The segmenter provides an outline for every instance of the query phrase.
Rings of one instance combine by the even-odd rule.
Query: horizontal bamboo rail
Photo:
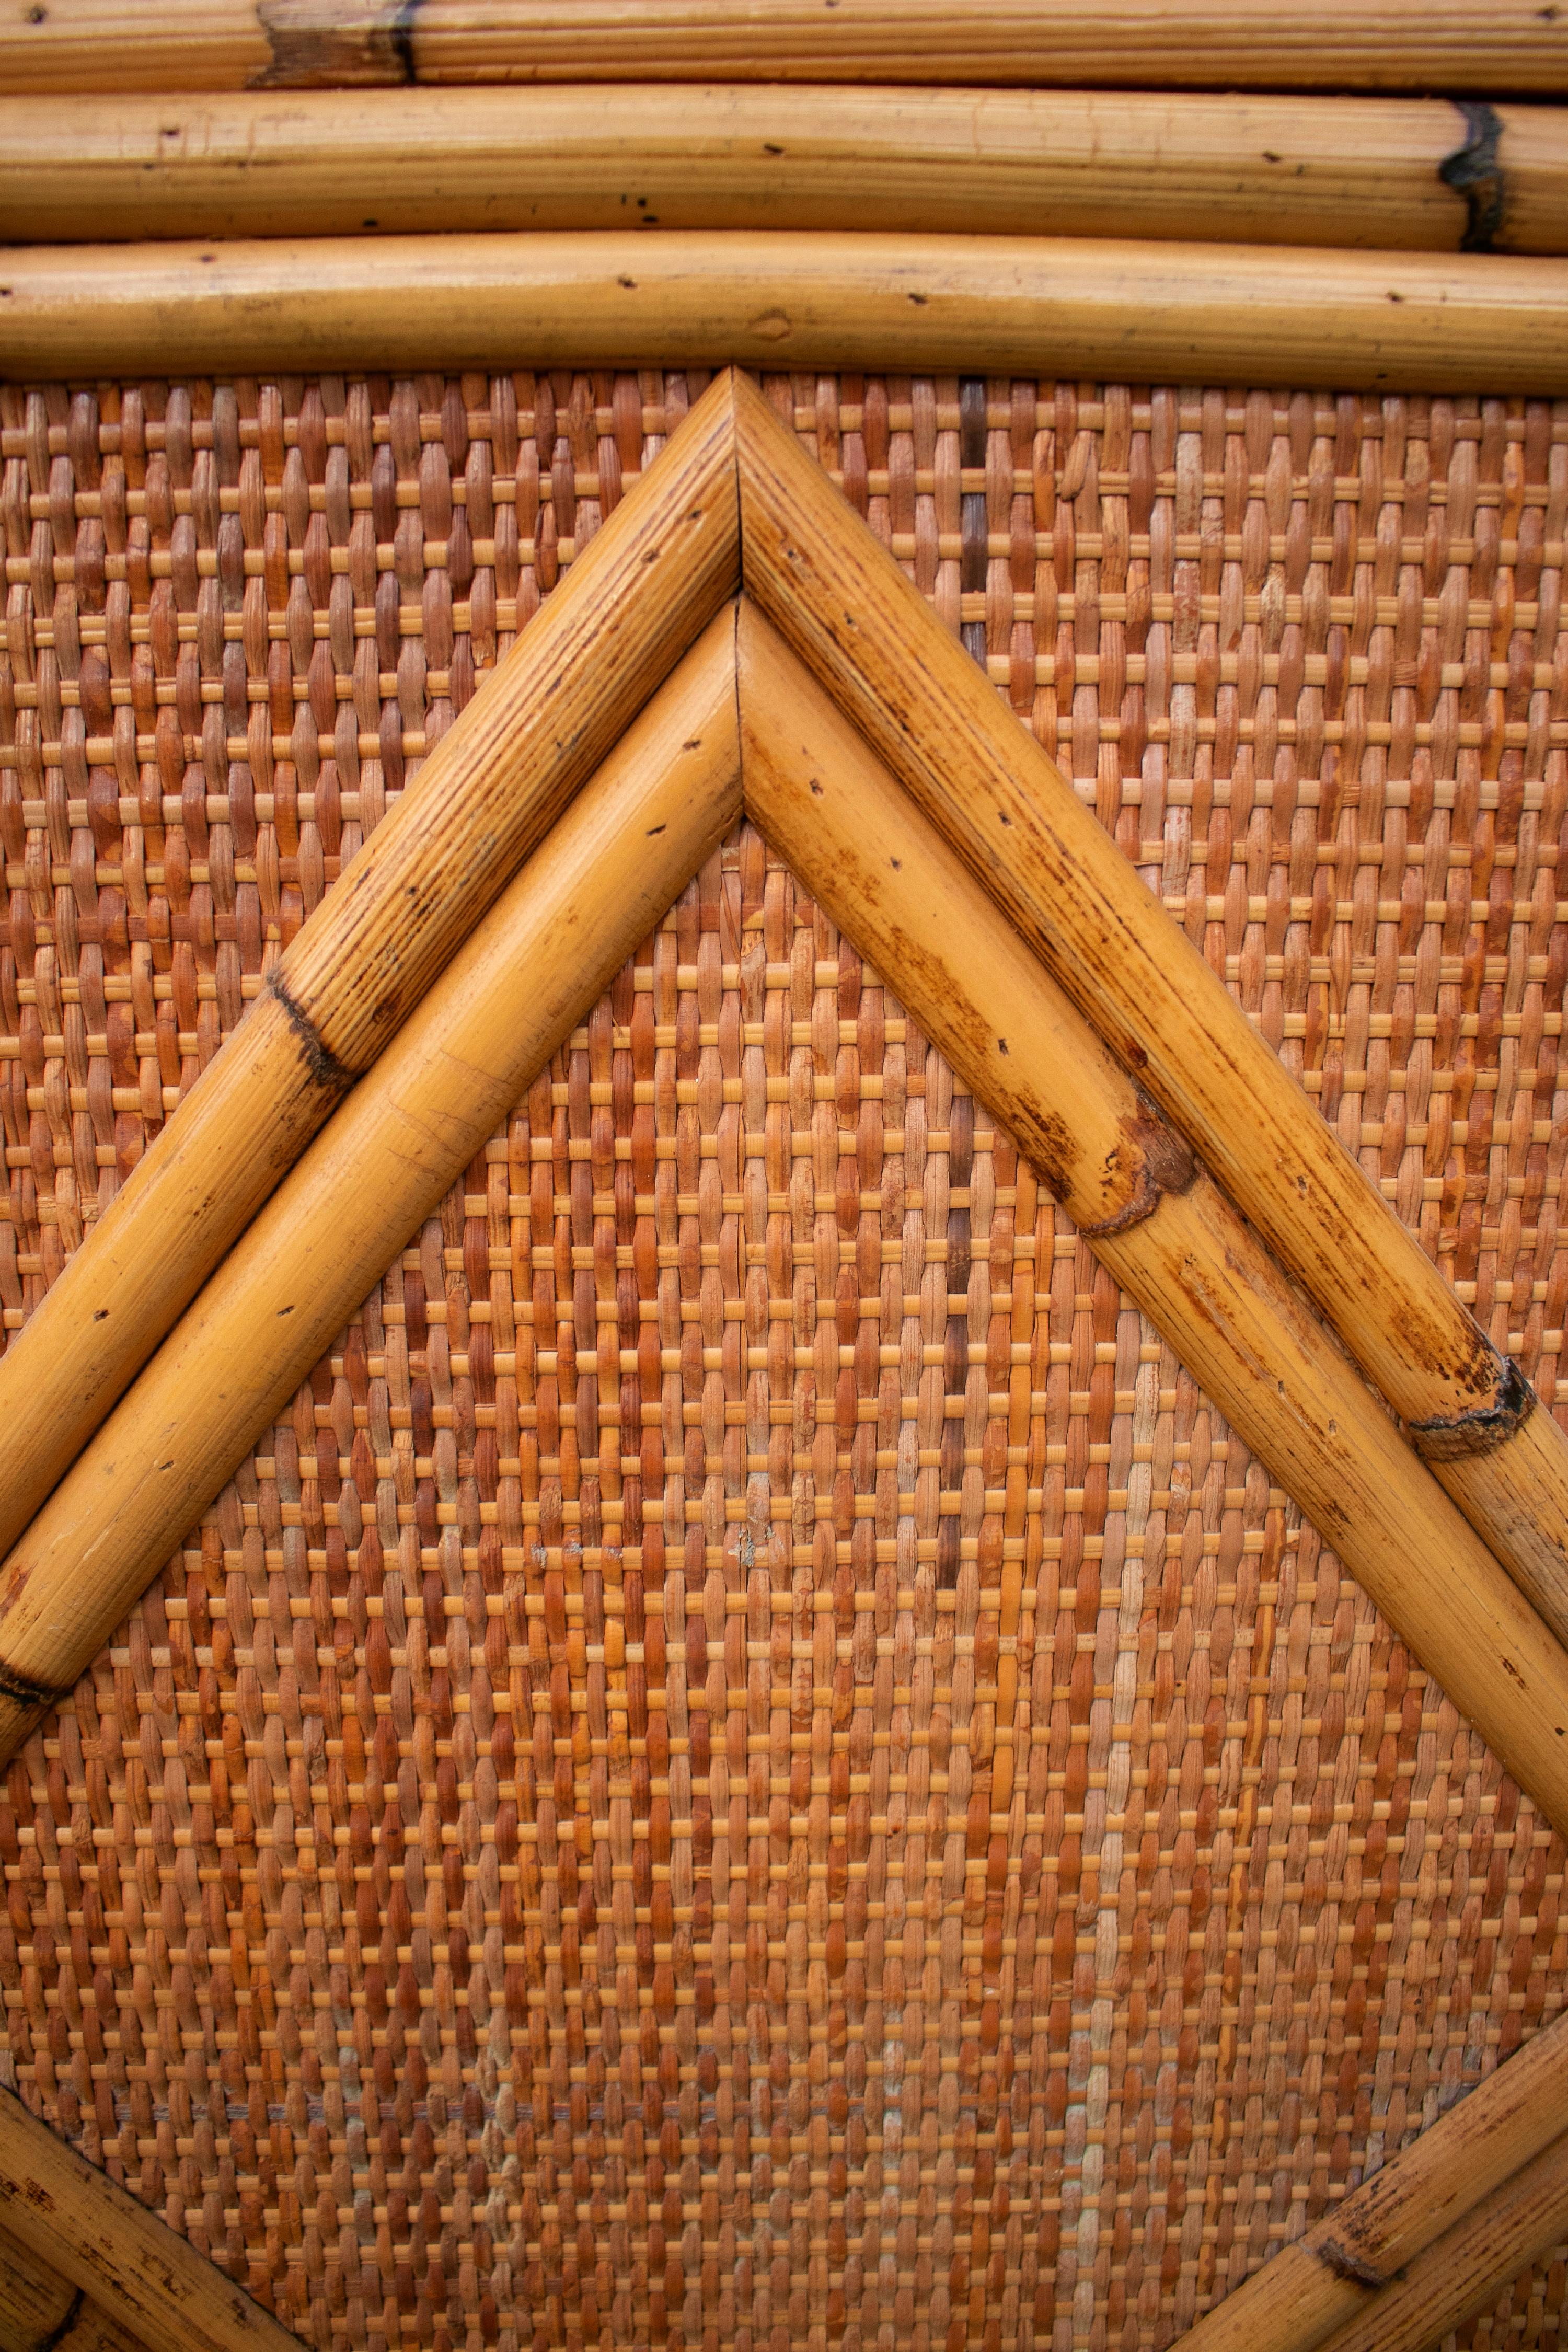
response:
[[[266,989],[0,1360],[0,1427],[7,1431],[5,1475],[0,1485],[0,1548],[13,1541],[137,1370],[354,1079],[367,1068],[480,914],[735,586],[738,559],[731,384],[722,381],[696,406],[647,476],[628,492],[270,973]]]
[[[737,397],[745,586],[959,851],[1125,1065],[1135,1072],[1312,1297],[1415,1435],[1440,1479],[1561,1638],[1568,1639],[1568,1438],[1508,1360],[1500,1357],[1280,1063],[1040,748],[752,385],[742,379]]]
[[[844,0],[829,13],[809,0],[154,0],[138,9],[132,28],[116,0],[5,0],[0,17],[0,86],[11,91],[239,89],[250,85],[691,79],[1010,84],[1443,89],[1472,94],[1568,89],[1568,46],[1560,12],[1530,0],[1324,1],[1310,11],[1283,11],[1262,0],[984,0],[955,10],[949,0]]]
[[[298,2352],[298,2339],[171,2229],[31,2115],[14,2093],[0,2087],[0,2228],[54,2272],[62,2273],[112,2318],[153,2347],[179,2347],[182,2352]],[[88,2352],[94,2339],[88,2335],[72,2352]]]
[[[0,99],[0,240],[34,241],[519,230],[726,229],[1139,237],[1456,251],[1468,240],[1514,253],[1568,251],[1568,113],[1538,106],[1462,110],[1450,100],[1092,92],[708,86],[677,89],[607,86],[594,89],[367,90],[121,99],[110,112],[69,99]]]
[[[1297,1294],[1258,1237],[1106,1050],[996,906],[755,609],[743,601],[739,641],[742,777],[749,813],[925,1025],[1061,1199],[1092,1248],[1172,1344],[1185,1365],[1552,1821],[1568,1825],[1568,1655],[1367,1391],[1360,1372]]]
[[[1255,382],[1383,390],[1555,394],[1568,391],[1568,262],[1542,257],[1372,253],[1121,240],[660,231],[16,247],[0,254],[0,345],[12,377],[507,364],[847,366],[909,371],[1037,372],[1186,383]]]
[[[1552,2250],[1568,2232],[1568,2130],[1549,2147],[1413,2261],[1405,2273],[1371,2298],[1363,2313],[1328,2340],[1324,2352],[1428,2352],[1449,2333],[1489,2308],[1517,2274]]]
[[[0,1759],[13,1752],[39,1709],[7,1696],[7,1687],[68,1687],[406,1241],[740,813],[732,614],[724,609],[626,734],[247,1232],[0,1568]]]
[[[0,2226],[0,2352],[147,2352],[142,2339],[133,2335],[65,2276]]]
[[[1377,2281],[1390,2281],[1448,2232],[1458,2239],[1468,2216],[1542,2156],[1558,2137],[1568,2113],[1568,2018],[1558,2017],[1352,2191],[1300,2238],[1286,2245],[1179,2340],[1174,2352],[1310,2352],[1384,2305]]]

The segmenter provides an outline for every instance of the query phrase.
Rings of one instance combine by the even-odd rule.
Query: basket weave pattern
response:
[[[1563,1849],[1121,1296],[897,1003],[744,827],[626,969],[10,1777],[0,1806],[2,2059],[30,2102],[318,2342],[1161,2343],[1560,2003]],[[1567,419],[1547,406],[840,380],[770,387],[1206,952],[1493,1333],[1553,1395],[1568,1265],[1556,1244],[1564,1126],[1552,1124],[1567,943],[1554,875],[1568,787]],[[14,1329],[356,845],[695,390],[680,377],[517,378],[1,395],[8,639],[0,674],[0,822],[10,898],[0,992],[9,1223],[0,1223],[0,1305]],[[1563,2265],[1545,2266],[1474,2340],[1537,2343],[1563,2304]]]

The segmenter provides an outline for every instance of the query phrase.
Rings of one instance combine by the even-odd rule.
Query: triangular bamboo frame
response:
[[[1554,1821],[1568,1826],[1568,1582],[1563,1572],[1568,1449],[1194,951],[983,677],[743,377],[721,377],[583,557],[270,977],[269,986],[0,1365],[0,1423],[15,1431],[0,1623],[0,1753],[70,1684],[255,1436],[405,1235],[527,1080],[471,1023],[487,954],[492,992],[531,944],[529,1053],[535,1067],[597,996],[609,972],[744,804],[1018,1137],[1098,1252]],[[331,1282],[321,1243],[343,1160],[385,1150],[397,1161],[386,1217]],[[224,1381],[223,1366],[264,1296],[290,1324],[250,1388]],[[1408,1425],[1407,1443],[1265,1245],[1303,1282]],[[150,1465],[128,1493],[127,1460]]]

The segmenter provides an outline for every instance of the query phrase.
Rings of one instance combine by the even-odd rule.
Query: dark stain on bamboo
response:
[[[347,1092],[355,1083],[358,1074],[332,1052],[310,1017],[289,992],[279,972],[275,971],[267,984],[300,1043],[308,1070],[314,1083],[331,1093],[340,1095]]]
[[[1503,227],[1506,209],[1506,181],[1499,154],[1503,125],[1495,109],[1484,100],[1456,99],[1453,102],[1466,124],[1466,141],[1439,164],[1438,176],[1443,184],[1463,196],[1468,209],[1468,223],[1460,242],[1460,251],[1492,252]]]
[[[1151,1217],[1166,1193],[1185,1193],[1196,1180],[1199,1166],[1189,1146],[1163,1119],[1152,1102],[1140,1094],[1137,1110],[1119,1122],[1122,1141],[1107,1160],[1104,1181],[1108,1192],[1128,1159],[1137,1173],[1134,1187],[1121,1208],[1094,1222],[1079,1222],[1079,1233],[1089,1241],[1123,1233]]]
[[[53,1704],[66,1694],[59,1686],[37,1682],[0,1660],[0,1697],[26,1709],[39,1710]]]
[[[1373,2292],[1380,2291],[1391,2284],[1399,2273],[1381,2272],[1364,2259],[1330,2238],[1317,2242],[1308,2240],[1309,2250],[1337,2277]]]
[[[258,0],[258,23],[271,53],[269,64],[250,77],[248,88],[269,89],[414,84],[418,79],[412,37],[420,0],[393,0],[393,5],[358,10],[346,21],[338,10],[326,6],[301,6],[299,0]]]
[[[1511,1357],[1500,1355],[1486,1342],[1492,1358],[1493,1401],[1489,1404],[1407,1423],[1409,1437],[1417,1453],[1427,1462],[1458,1460],[1492,1452],[1510,1439],[1534,1409],[1536,1402],[1535,1392]]]
[[[34,2345],[31,2352],[53,2352],[75,2329],[87,2300],[84,2290],[78,2286],[58,2324]]]

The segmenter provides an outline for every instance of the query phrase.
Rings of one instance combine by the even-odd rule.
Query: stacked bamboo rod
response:
[[[1557,254],[1568,249],[1568,117],[1562,109],[1502,104],[1478,117],[1445,100],[1035,91],[709,86],[534,89],[525,99],[490,88],[124,99],[107,113],[68,99],[0,99],[0,238],[22,241],[637,229],[1118,237],[1421,250]]]
[[[14,247],[5,257],[0,328],[13,375],[48,378],[100,371],[470,367],[508,361],[525,346],[534,363],[879,367],[905,371],[1107,373],[1184,382],[1268,380],[1343,388],[1555,393],[1568,389],[1568,263],[1555,258],[1379,253],[1089,239],[630,230],[612,232]]]
[[[1560,2241],[1568,2228],[1568,2021],[1559,2019],[1265,2266],[1180,2339],[1179,2352],[1424,2352],[1491,2301],[1512,2276]]]
[[[826,13],[811,0],[662,0],[631,8],[624,0],[500,0],[479,12],[465,0],[421,0],[399,7],[371,0],[170,0],[140,10],[132,39],[115,0],[7,0],[0,86],[14,91],[235,89],[376,83],[695,79],[1138,86],[1447,89],[1463,92],[1557,92],[1568,89],[1568,46],[1559,11],[1536,0],[1433,0],[1417,11],[1397,0],[1327,0],[1300,19],[1260,0],[1082,0],[1049,7],[1038,0],[989,0],[956,12],[942,0],[861,0]]]

